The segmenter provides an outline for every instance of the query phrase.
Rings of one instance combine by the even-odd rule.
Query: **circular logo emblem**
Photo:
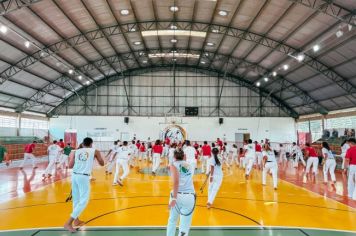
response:
[[[89,157],[89,153],[87,152],[81,152],[79,155],[78,159],[81,161],[87,161]]]
[[[171,143],[175,143],[184,142],[186,139],[186,133],[185,129],[180,126],[176,125],[171,125],[167,127],[166,127],[164,131],[164,139],[169,138],[171,142]]]

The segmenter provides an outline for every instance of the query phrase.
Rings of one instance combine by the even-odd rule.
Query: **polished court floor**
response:
[[[356,235],[356,202],[345,198],[346,176],[337,172],[337,180],[336,189],[322,183],[321,172],[316,180],[303,184],[302,179],[302,168],[296,170],[289,165],[280,168],[280,179],[278,191],[273,190],[270,176],[266,187],[261,186],[261,173],[255,169],[250,180],[245,180],[243,171],[235,166],[231,168],[224,168],[224,180],[212,209],[206,209],[207,189],[202,193],[198,190],[206,177],[200,173],[194,177],[194,182],[197,193],[197,205],[193,218],[193,226],[202,228],[194,228],[191,235],[242,235],[246,236],[263,235],[286,235],[290,236],[299,235]],[[132,169],[124,187],[112,186],[113,175],[105,175],[103,168],[96,167],[94,174],[96,180],[92,182],[91,201],[81,218],[86,221],[86,225],[79,229],[78,235],[127,235],[128,231],[132,235],[165,235],[164,228],[152,228],[166,226],[169,211],[167,207],[170,183],[166,172],[162,169],[159,175],[155,176],[149,175],[149,166],[144,162],[140,162],[142,172]],[[60,229],[71,211],[71,202],[64,202],[70,191],[70,172],[58,171],[52,181],[41,182],[41,176],[46,163],[42,163],[35,172],[29,167],[23,171],[13,168],[0,170],[1,179],[0,190],[0,230],[15,230],[0,233],[1,236],[34,235],[38,236],[45,235],[71,235]],[[31,229],[28,231],[15,232],[20,229]],[[219,229],[206,228],[206,226],[219,227]],[[335,230],[326,232],[314,229]],[[134,227],[128,229],[123,227]]]

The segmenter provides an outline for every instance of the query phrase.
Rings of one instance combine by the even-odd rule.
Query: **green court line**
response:
[[[253,227],[243,228],[234,228],[224,227],[218,228],[214,227],[210,228],[204,227],[199,227],[195,228],[192,228],[189,235],[192,236],[260,236],[356,236],[356,233],[339,231],[317,230],[312,229],[280,228],[257,228]],[[15,231],[1,232],[0,236],[71,236],[75,235],[82,236],[165,236],[165,228],[149,228],[143,227],[133,228],[117,227],[113,228],[107,227],[109,228],[89,228],[84,231],[79,231],[74,234],[68,232],[62,229],[43,229],[23,231]]]

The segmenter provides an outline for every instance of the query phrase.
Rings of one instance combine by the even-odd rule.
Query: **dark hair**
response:
[[[328,149],[326,150],[330,151],[330,148],[328,143],[326,142],[322,142],[322,147]]]
[[[79,149],[83,148],[83,143],[79,144],[79,145],[77,149]]]
[[[224,143],[225,147],[227,144],[225,141]]]
[[[177,148],[174,152],[174,156],[176,160],[183,160],[184,158],[184,153],[182,149],[181,148]]]
[[[347,140],[349,141],[348,142],[355,144],[356,144],[356,139],[355,138],[351,138]]]
[[[191,144],[189,140],[186,140],[186,145],[188,146],[192,145]]]
[[[136,141],[132,140],[132,144],[135,144],[135,142]]]
[[[232,147],[237,148],[237,145],[235,144],[232,145],[234,146]]]
[[[205,146],[207,143],[207,141],[204,141]]]
[[[296,145],[296,142],[291,143],[294,145]]]
[[[248,143],[251,144],[252,142],[252,140],[250,139],[248,139]]]
[[[256,144],[259,142],[255,141],[253,142]]]
[[[55,140],[53,140],[53,143],[56,144],[58,142]]]
[[[240,148],[239,150],[239,154],[242,154],[244,152],[243,148]]]
[[[265,143],[264,146],[264,150],[268,151],[272,151],[271,147],[270,147],[269,143]]]
[[[212,143],[211,147],[212,145],[213,149],[215,147],[215,143]]]
[[[347,138],[346,140],[343,141],[340,146],[342,147],[346,142],[348,142]]]
[[[83,142],[83,146],[88,147],[93,143],[93,139],[89,137],[85,137],[87,138],[84,138]]]
[[[310,147],[310,143],[306,143],[306,146],[309,147]]]
[[[33,143],[37,143],[38,142],[34,140]]]
[[[176,148],[177,146],[177,144],[176,143],[172,143],[171,146],[171,148]]]
[[[62,139],[58,140],[61,142],[64,140]]]
[[[71,144],[72,143],[67,143],[67,146],[70,146]]]
[[[114,141],[114,145],[117,145],[119,143],[116,141]]]
[[[128,144],[127,140],[126,142],[125,140],[123,143],[124,146],[127,146]]]
[[[215,161],[218,166],[222,165],[221,164],[220,161],[218,157],[219,150],[217,148],[213,148],[212,153]]]
[[[155,143],[155,145],[160,145],[161,143],[161,141],[160,140],[156,140]]]

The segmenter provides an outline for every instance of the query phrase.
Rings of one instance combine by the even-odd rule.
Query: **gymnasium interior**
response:
[[[122,187],[113,185],[114,174],[107,174],[104,167],[94,164],[89,202],[81,217],[84,222],[73,235],[62,227],[72,210],[71,191],[72,170],[56,166],[52,178],[43,178],[49,159],[47,150],[54,140],[62,139],[74,149],[87,137],[94,139],[93,147],[99,151],[105,160],[115,141],[139,141],[148,143],[173,137],[180,141],[190,140],[197,147],[205,142],[215,143],[218,138],[229,146],[243,147],[244,141],[249,139],[262,143],[268,141],[278,157],[281,145],[285,148],[287,160],[278,166],[278,189],[273,188],[271,175],[267,176],[267,186],[262,186],[262,171],[254,166],[249,179],[245,179],[245,170],[235,162],[223,166],[223,181],[212,207],[207,209],[207,176],[201,169],[201,159],[197,159],[198,164],[193,180],[197,197],[189,236],[356,236],[356,201],[348,196],[348,171],[343,169],[342,145],[348,139],[355,138],[356,120],[356,0],[0,0],[0,236],[127,236],[165,236],[169,211],[168,207],[172,182],[166,167],[166,158],[162,158],[159,170],[153,176],[151,159],[137,159]],[[305,167],[299,161],[295,167],[292,152],[293,141],[303,150],[309,142],[319,156],[318,172],[312,182],[304,178]],[[336,183],[323,183],[322,142],[328,142],[336,161]],[[34,151],[36,169],[29,162],[21,169],[25,146],[37,141]]]

